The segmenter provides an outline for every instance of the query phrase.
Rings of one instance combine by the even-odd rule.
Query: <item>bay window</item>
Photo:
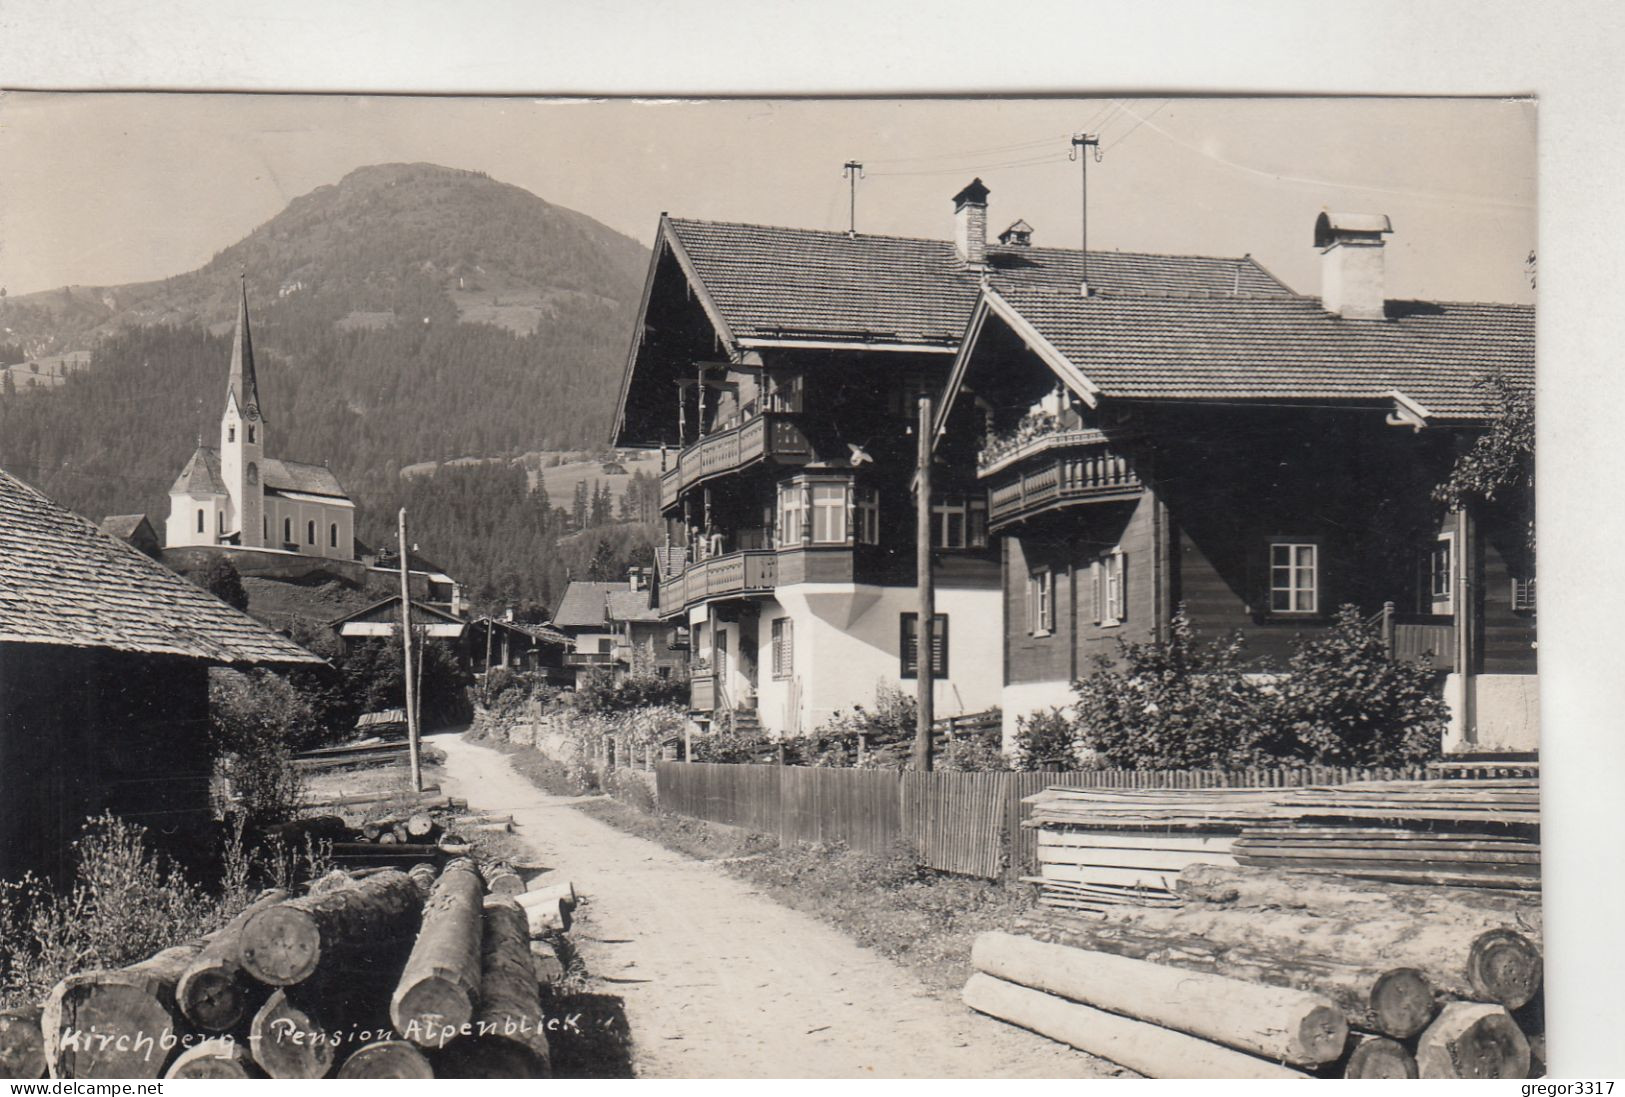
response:
[[[806,504],[801,483],[789,482],[778,485],[778,529],[777,544],[782,547],[799,546],[802,542],[803,524],[805,520]]]
[[[854,523],[856,540],[863,544],[878,545],[880,541],[879,532],[879,490],[872,487],[856,487],[855,492],[855,514]]]
[[[811,487],[812,519],[812,541],[816,544],[845,544],[847,539],[847,503],[849,484],[836,482],[832,483],[814,483]]]

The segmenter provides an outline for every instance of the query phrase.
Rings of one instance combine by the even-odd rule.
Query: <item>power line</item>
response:
[[[967,172],[987,171],[997,169],[1015,169],[1059,162],[1066,158],[1058,154],[1049,154],[1042,156],[1015,160],[998,163],[971,164],[939,169],[886,172],[868,172],[870,177],[923,176],[930,176],[960,174]]]
[[[1140,119],[1126,131],[1122,133],[1106,147],[1104,152],[1114,148],[1163,109],[1172,103],[1172,99],[1165,99],[1159,106],[1143,117],[1135,116]]]
[[[1010,144],[911,156],[884,158],[870,158],[868,162],[874,164],[913,163],[954,158],[972,157],[996,153],[1010,152],[1046,146],[1068,135],[1058,134]]]

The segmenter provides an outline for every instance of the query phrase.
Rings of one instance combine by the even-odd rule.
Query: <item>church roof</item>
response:
[[[249,408],[260,409],[247,306],[246,282],[244,278],[233,340],[228,386],[228,398],[235,396],[240,411],[246,416]]]
[[[322,660],[127,544],[57,504],[32,487],[0,470],[0,644],[38,644],[184,657],[225,664],[321,664]]]
[[[347,493],[331,470],[324,466],[269,458],[261,461],[262,481],[266,489],[276,491],[289,491],[309,494],[347,498]]]
[[[170,494],[186,494],[201,495],[206,494],[225,495],[230,494],[222,478],[219,454],[215,449],[199,445],[171,487]]]

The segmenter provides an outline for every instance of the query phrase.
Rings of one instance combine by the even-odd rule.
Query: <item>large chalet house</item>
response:
[[[654,576],[659,616],[689,630],[693,711],[701,717],[732,711],[780,735],[807,731],[857,704],[872,705],[882,686],[913,692],[917,673],[914,472],[918,398],[942,392],[985,283],[1076,293],[1085,269],[1081,251],[1031,246],[1029,226],[1019,221],[992,243],[987,240],[987,188],[977,179],[954,196],[954,240],[933,240],[677,219],[662,214],[622,386],[612,445],[662,448],[661,508],[667,531]],[[1005,698],[1000,549],[990,535],[989,496],[972,463],[945,463],[931,478],[936,617],[931,653],[935,711],[942,716],[989,710]],[[1108,253],[1089,256],[1088,278],[1101,293],[1129,295],[1245,295],[1296,299],[1253,260]]]
[[[549,624],[569,645],[563,656],[564,667],[573,669],[577,687],[585,685],[595,673],[609,673],[616,681],[632,675],[682,679],[687,669],[687,646],[678,641],[675,628],[662,622],[645,568],[631,568],[626,581],[574,581],[569,584]]]
[[[1528,306],[1388,300],[1384,292],[1383,239],[1391,230],[1386,216],[1322,214],[1313,231],[1324,274],[1321,298],[1241,279],[1214,292],[1145,293],[1090,279],[1090,285],[1040,285],[995,274],[982,285],[939,412],[940,456],[986,491],[988,528],[1001,543],[1002,621],[1002,697],[1007,737],[1019,715],[1069,700],[1069,684],[1121,638],[1165,637],[1176,606],[1209,639],[1240,631],[1250,653],[1284,662],[1292,636],[1326,629],[1343,603],[1382,623],[1396,657],[1431,658],[1454,714],[1446,750],[1512,753],[1537,749],[1534,570],[1525,515],[1504,504],[1451,512],[1430,498],[1457,458],[1499,410],[1489,376],[1525,387],[1534,383],[1534,311]]]

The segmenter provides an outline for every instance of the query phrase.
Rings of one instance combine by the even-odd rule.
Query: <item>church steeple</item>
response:
[[[234,397],[242,416],[251,421],[259,419],[261,414],[254,363],[246,291],[246,272],[240,276],[241,293],[233,341],[228,386],[228,405]]]

